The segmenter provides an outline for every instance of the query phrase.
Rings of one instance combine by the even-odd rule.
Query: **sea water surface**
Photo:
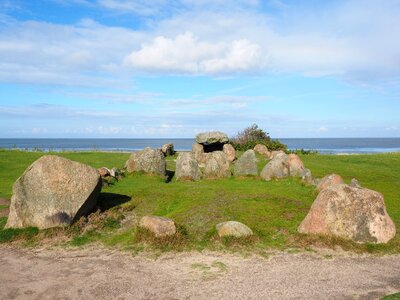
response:
[[[159,148],[164,144],[169,143],[173,143],[176,150],[181,151],[190,150],[195,139],[179,139],[173,138],[167,139],[164,138],[160,139],[0,139],[0,148],[7,149],[37,150],[46,151],[88,151],[92,150],[103,151],[133,151],[142,149],[146,147],[152,147]],[[400,152],[400,138],[281,138],[280,141],[285,144],[292,150],[297,149],[314,150],[324,154],[334,154],[375,153]]]

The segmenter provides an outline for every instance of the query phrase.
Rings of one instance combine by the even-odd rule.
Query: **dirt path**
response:
[[[60,250],[24,250],[9,248],[0,248],[0,299],[379,299],[382,295],[400,291],[400,256],[372,257],[349,256],[348,254],[329,256],[325,254],[289,254],[279,253],[267,258],[255,257],[245,258],[229,254],[207,253],[190,253],[165,255],[157,259],[152,259],[141,256],[135,257],[115,251],[100,249],[91,249],[70,251]]]

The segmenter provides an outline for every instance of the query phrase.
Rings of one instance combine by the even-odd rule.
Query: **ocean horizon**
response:
[[[166,143],[172,143],[177,151],[186,151],[191,150],[192,144],[195,142],[195,138],[0,138],[0,149],[15,149],[31,151],[43,151],[47,152],[72,151],[135,151],[150,147],[159,148]],[[317,151],[323,154],[357,154],[400,152],[400,138],[277,138],[283,143],[287,145],[290,150],[300,149]]]

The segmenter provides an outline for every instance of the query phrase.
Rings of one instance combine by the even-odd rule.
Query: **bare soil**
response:
[[[135,256],[117,251],[112,251],[98,247],[76,250],[55,249],[51,250],[41,249],[28,250],[9,247],[0,247],[0,299],[378,299],[384,295],[400,291],[400,256],[386,256],[382,257],[350,255],[346,253],[300,253],[296,254],[276,253],[266,258],[258,256],[245,257],[237,255],[216,252],[167,254],[157,258],[143,255]]]

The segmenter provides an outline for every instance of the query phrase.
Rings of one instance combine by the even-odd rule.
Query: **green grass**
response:
[[[396,293],[394,294],[388,295],[380,299],[383,300],[400,300],[400,293]]]
[[[301,247],[306,248],[312,245],[334,246],[339,245],[345,249],[360,252],[383,253],[400,253],[400,239],[399,234],[386,245],[361,245],[335,238],[299,235],[296,229],[307,213],[316,196],[314,188],[303,184],[297,179],[292,178],[279,181],[265,182],[258,178],[207,180],[196,182],[176,182],[174,178],[168,183],[162,178],[141,174],[131,174],[113,185],[103,189],[100,199],[100,206],[108,210],[91,223],[93,229],[85,231],[83,224],[76,224],[67,229],[56,229],[49,231],[33,232],[33,239],[39,243],[42,238],[60,235],[67,236],[69,245],[79,246],[94,242],[100,242],[107,246],[129,250],[135,252],[150,248],[159,251],[202,249],[244,249],[248,250],[283,249]],[[330,155],[303,155],[302,160],[317,178],[332,173],[338,173],[348,182],[355,176],[363,186],[383,193],[388,211],[395,223],[398,231],[400,227],[400,194],[398,190],[400,183],[400,154],[340,156]],[[0,155],[0,197],[10,197],[12,192],[12,183],[22,174],[26,167],[44,153],[1,150]],[[159,239],[133,225],[121,227],[120,222],[125,216],[134,215],[137,219],[146,214],[165,216],[174,220],[178,226],[179,231],[176,237]],[[97,167],[122,167],[130,154],[118,153],[86,152],[84,153],[59,153],[62,156]],[[253,230],[256,236],[246,239],[219,239],[216,235],[215,225],[228,219],[242,222]],[[18,232],[12,233],[0,230],[0,242],[6,242],[23,240],[28,233]],[[174,156],[167,159],[168,170],[174,171]],[[258,156],[260,171],[267,161]],[[3,234],[8,236],[2,239]]]

